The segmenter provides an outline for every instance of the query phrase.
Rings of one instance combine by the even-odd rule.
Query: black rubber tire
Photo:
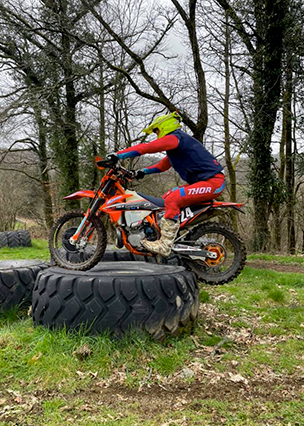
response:
[[[49,237],[49,248],[52,262],[54,262],[57,266],[68,269],[80,271],[85,271],[94,267],[101,259],[105,251],[107,244],[107,235],[105,227],[99,218],[93,217],[92,221],[98,238],[95,253],[90,257],[85,255],[81,258],[77,253],[69,254],[61,249],[57,250],[54,247],[54,240],[56,232],[67,221],[72,218],[83,217],[84,213],[80,211],[75,211],[73,212],[69,212],[59,218],[55,223],[51,229]]]
[[[135,255],[128,251],[124,249],[122,250],[105,250],[104,254],[100,260],[100,262],[109,262],[132,261],[141,261],[143,262],[148,261],[149,257],[151,263],[156,263],[154,256],[145,256]],[[62,251],[62,256],[64,255],[69,262],[75,263],[79,263],[79,259],[82,258],[82,254],[76,253],[71,253]],[[56,265],[54,261],[52,261],[52,266]]]
[[[143,262],[156,263],[156,261],[155,256],[151,256],[143,255],[144,256],[134,254],[128,251],[128,250],[123,249],[121,250],[106,250],[104,255],[101,260],[101,262],[121,262],[132,261]]]
[[[4,247],[8,247],[7,233],[5,232],[0,232],[0,248]]]
[[[199,301],[199,291],[194,274],[181,267],[149,264],[142,262],[104,262],[87,272],[78,272],[66,270],[59,268],[50,268],[38,275],[33,293],[32,310],[34,324],[46,326],[50,328],[86,329],[91,333],[102,333],[106,331],[119,336],[133,328],[142,329],[149,333],[155,340],[161,340],[167,335],[177,335],[184,329],[192,329],[198,315]]]
[[[101,260],[103,262],[112,262],[131,261],[140,261],[144,262],[146,260],[146,256],[135,255],[132,253],[126,250],[122,249],[123,250],[106,250],[104,255]]]
[[[19,239],[17,231],[8,231],[7,233],[8,247],[12,248],[20,246]]]
[[[19,246],[26,247],[30,247],[31,245],[31,237],[29,231],[25,230],[18,230],[17,233],[19,241]]]
[[[49,267],[48,264],[37,261],[19,260],[21,261],[4,261],[0,262],[0,313],[19,305],[29,305],[31,301],[32,290],[34,286],[36,278],[39,272]]]
[[[208,273],[209,270],[198,267],[195,261],[190,261],[185,258],[183,260],[184,265],[195,273],[200,280],[208,284],[215,285],[221,285],[231,281],[239,275],[244,267],[246,262],[246,248],[240,236],[230,225],[216,222],[207,222],[194,228],[186,237],[187,240],[195,241],[204,234],[213,233],[218,233],[228,238],[230,242],[233,246],[235,251],[235,256],[231,267],[224,272],[216,276]]]
[[[100,260],[100,262],[114,262],[129,261],[133,261],[153,263],[157,263],[155,256],[141,255],[137,255],[130,252],[127,250],[123,249],[121,250],[106,250],[104,254]],[[162,264],[173,265],[177,265],[182,266],[183,264],[181,258],[175,254],[171,254],[168,258],[162,258],[161,261]],[[78,262],[79,254],[74,254],[66,253],[67,258],[71,262]]]

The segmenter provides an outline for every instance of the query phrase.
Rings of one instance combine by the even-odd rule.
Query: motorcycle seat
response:
[[[150,195],[148,195],[138,192],[138,195],[154,204],[155,205],[159,207],[165,207],[165,204],[164,199],[155,197]],[[211,205],[214,203],[214,200],[206,200],[205,202],[194,205],[192,205],[192,208],[202,208],[202,206],[206,206]]]
[[[138,196],[139,195],[143,198],[149,201],[159,207],[163,207],[165,206],[164,199],[155,197],[153,196],[148,195],[138,192]]]

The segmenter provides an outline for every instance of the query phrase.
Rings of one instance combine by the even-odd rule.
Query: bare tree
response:
[[[253,113],[253,130],[250,138],[251,156],[251,187],[254,204],[254,220],[255,226],[254,231],[253,250],[262,251],[266,249],[269,233],[268,229],[269,205],[271,199],[273,178],[272,171],[271,141],[277,114],[280,104],[283,44],[286,10],[286,2],[282,0],[275,2],[266,2],[262,0],[254,0],[252,9],[251,22],[244,24],[241,15],[237,13],[236,8],[226,0],[217,0],[233,22],[235,29],[247,49],[251,59],[252,69]]]

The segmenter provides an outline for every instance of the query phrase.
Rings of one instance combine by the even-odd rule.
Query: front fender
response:
[[[81,190],[74,193],[64,197],[63,199],[66,200],[78,200],[84,198],[94,198],[95,194],[95,192],[91,190]]]

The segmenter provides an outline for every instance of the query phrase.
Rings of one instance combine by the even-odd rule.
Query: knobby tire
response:
[[[49,248],[52,260],[57,266],[68,269],[73,270],[85,271],[90,269],[94,267],[100,260],[104,254],[107,244],[107,235],[106,230],[101,220],[97,217],[93,217],[92,220],[93,225],[97,234],[97,241],[96,248],[93,255],[88,258],[84,257],[83,261],[78,263],[74,261],[69,259],[68,252],[65,252],[64,249],[58,250],[54,245],[56,234],[62,227],[66,222],[73,218],[84,218],[84,213],[80,211],[76,212],[69,212],[59,218],[56,222],[51,229],[49,237]]]
[[[194,228],[186,237],[187,240],[196,241],[205,234],[217,234],[222,235],[229,240],[233,247],[235,255],[234,256],[233,262],[230,268],[222,273],[215,275],[210,274],[208,271],[208,266],[204,267],[193,259],[182,257],[183,265],[195,273],[199,279],[207,284],[216,285],[221,285],[230,282],[238,276],[244,268],[246,260],[246,248],[240,236],[230,225],[216,222],[207,222]]]

